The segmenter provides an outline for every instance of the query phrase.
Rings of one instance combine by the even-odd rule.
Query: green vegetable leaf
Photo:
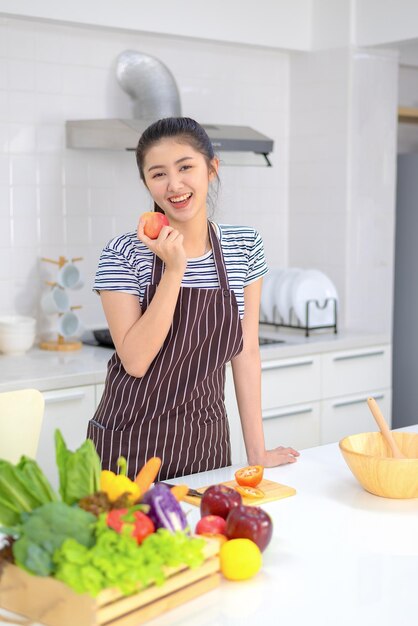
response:
[[[20,520],[20,514],[25,511],[29,512],[43,504],[57,499],[57,495],[53,491],[42,471],[36,462],[23,456],[19,463],[15,465],[5,460],[0,460],[0,524],[4,524],[9,526],[17,524]]]
[[[117,588],[124,594],[128,595],[152,584],[162,585],[166,578],[165,567],[184,564],[192,568],[199,565],[204,561],[203,550],[206,541],[200,538],[194,538],[182,531],[174,533],[161,529],[147,537],[140,546],[129,534],[119,534],[106,525],[106,515],[100,515],[95,528],[96,542],[90,547],[77,546],[77,540],[67,539],[54,554],[53,559],[56,566],[55,577],[71,586],[78,593],[88,593],[94,597],[104,588]]]
[[[61,502],[54,502],[43,505],[24,518],[19,533],[19,538],[13,545],[13,553],[17,564],[34,574],[47,575],[53,572],[55,568],[52,557],[57,548],[60,548],[66,539],[72,538],[83,546],[88,547],[92,546],[94,542],[94,527],[96,520],[95,516],[77,507],[71,507]]]
[[[49,576],[53,569],[53,565],[50,553],[45,549],[29,540],[28,537],[23,537],[13,544],[13,553],[16,564],[31,573],[35,573],[41,576]]]
[[[89,438],[74,452],[68,450],[61,432],[57,429],[55,433],[56,459],[59,472],[59,480],[60,484],[59,491],[64,502],[71,505],[77,502],[82,498],[86,496],[97,492],[100,488],[101,463],[93,443]]]

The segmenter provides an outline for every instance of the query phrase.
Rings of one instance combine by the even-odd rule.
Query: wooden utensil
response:
[[[399,459],[403,459],[407,457],[403,454],[400,450],[394,439],[386,421],[377,403],[374,398],[368,398],[367,401],[368,406],[375,420],[378,425],[382,435],[391,449],[393,457]]]

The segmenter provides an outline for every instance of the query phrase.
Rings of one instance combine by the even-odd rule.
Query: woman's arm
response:
[[[279,446],[271,450],[266,450],[265,446],[262,422],[261,403],[261,363],[258,339],[259,325],[259,312],[262,278],[245,287],[244,292],[245,313],[242,323],[244,343],[242,352],[231,360],[236,395],[248,460],[249,464],[258,464],[269,467],[295,462],[299,453],[292,448]]]
[[[140,224],[138,228],[138,237],[165,262],[166,267],[155,294],[147,310],[142,314],[137,296],[115,291],[100,291],[101,298],[104,311],[117,352],[126,371],[131,375],[137,377],[142,377],[161,348],[171,326],[178,296],[187,261],[183,246],[183,236],[172,228],[168,227],[163,228],[157,240],[149,240],[143,233],[143,228]]]

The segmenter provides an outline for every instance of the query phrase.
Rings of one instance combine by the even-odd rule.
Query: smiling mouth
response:
[[[183,205],[191,198],[193,194],[191,193],[187,193],[180,196],[173,197],[169,198],[170,203],[174,205]]]

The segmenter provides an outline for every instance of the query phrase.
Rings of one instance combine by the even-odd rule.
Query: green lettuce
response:
[[[57,428],[55,435],[56,462],[58,467],[59,475],[59,491],[63,501],[70,505],[78,502],[81,498],[99,491],[100,487],[101,462],[94,445],[90,439],[86,439],[80,447],[74,452],[70,451],[67,447],[61,433]]]
[[[15,465],[5,460],[0,460],[0,525],[13,526],[19,522],[21,513],[31,511],[46,503],[57,501],[58,497],[52,488],[36,461],[25,456],[22,456],[19,462]]]

